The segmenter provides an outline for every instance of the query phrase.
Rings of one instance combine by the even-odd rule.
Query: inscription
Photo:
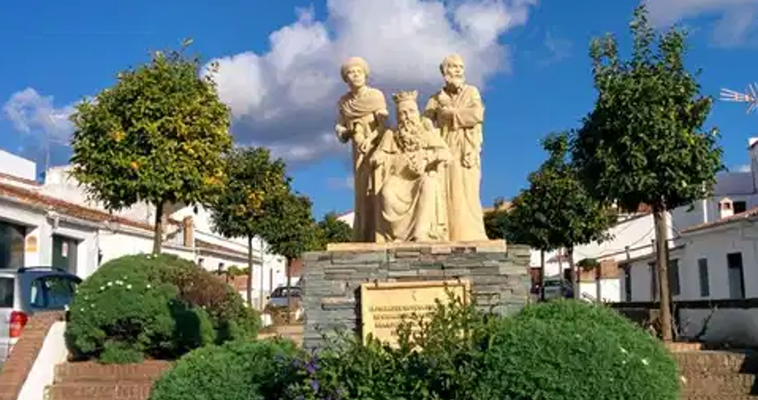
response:
[[[411,322],[415,324],[419,319],[424,320],[429,320],[437,308],[436,300],[445,303],[450,299],[451,292],[454,297],[466,300],[468,296],[469,281],[427,281],[405,282],[367,283],[361,286],[361,306],[363,325],[362,333],[365,340],[370,335],[379,340],[392,345],[396,344],[398,327],[404,322]]]

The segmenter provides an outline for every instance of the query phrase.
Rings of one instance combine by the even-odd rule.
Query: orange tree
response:
[[[289,191],[289,178],[286,174],[286,165],[282,159],[272,160],[268,149],[255,147],[237,147],[226,155],[226,179],[223,186],[211,204],[211,219],[215,230],[226,237],[245,237],[248,245],[247,302],[252,307],[253,265],[253,240],[256,236],[263,237],[265,232],[262,226],[266,211],[266,203],[278,198]]]
[[[232,146],[232,138],[229,133],[230,111],[218,98],[216,87],[210,76],[200,76],[200,59],[196,57],[185,57],[183,46],[181,51],[155,52],[150,63],[121,72],[115,85],[78,104],[71,119],[75,127],[72,142],[73,176],[84,186],[91,197],[101,202],[110,210],[127,208],[142,200],[156,207],[153,253],[160,253],[162,244],[163,214],[166,206],[178,204],[190,205],[205,202],[221,184],[224,176],[224,161],[221,155]]]
[[[615,202],[623,209],[633,211],[645,204],[653,209],[657,258],[656,265],[660,294],[662,337],[667,341],[672,339],[670,300],[668,281],[667,238],[665,216],[668,211],[706,197],[712,192],[716,173],[722,169],[721,150],[717,143],[717,130],[706,132],[702,128],[711,109],[712,99],[702,95],[695,75],[685,68],[686,32],[673,28],[659,34],[648,22],[646,8],[642,6],[636,10],[631,26],[633,47],[630,59],[622,60],[616,39],[610,35],[592,42],[590,51],[593,63],[594,84],[598,94],[594,108],[585,119],[574,144],[573,158],[579,169],[579,173],[593,196],[607,203]]]

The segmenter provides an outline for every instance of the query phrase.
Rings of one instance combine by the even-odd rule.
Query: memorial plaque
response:
[[[365,283],[361,285],[361,300],[362,336],[364,340],[371,334],[380,341],[395,344],[397,340],[396,331],[405,316],[407,321],[414,315],[428,315],[434,312],[436,305],[435,300],[439,299],[443,303],[449,302],[449,293],[468,302],[468,296],[470,289],[470,282],[466,280],[446,280],[444,281],[389,282]]]

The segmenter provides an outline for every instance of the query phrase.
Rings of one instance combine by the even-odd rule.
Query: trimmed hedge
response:
[[[146,357],[161,359],[174,359],[195,348],[234,339],[255,337],[260,323],[254,311],[245,307],[240,296],[227,285],[193,263],[171,255],[133,255],[119,258],[104,264],[78,287],[77,294],[70,307],[70,314],[66,332],[66,339],[69,349],[76,359],[97,359],[103,362],[123,363],[140,361]]]
[[[180,359],[175,366],[157,381],[150,395],[150,400],[281,400],[283,389],[288,386],[293,376],[290,361],[298,351],[290,341],[267,340],[257,342],[239,341],[229,342],[221,346],[210,346],[192,351]]]

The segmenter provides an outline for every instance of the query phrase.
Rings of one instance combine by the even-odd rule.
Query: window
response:
[[[743,262],[741,253],[737,252],[738,253],[731,253],[727,254],[728,280],[729,286],[730,298],[737,299],[741,299],[745,297]]]
[[[681,291],[680,282],[680,277],[679,272],[678,259],[669,260],[668,271],[668,279],[669,289],[672,296],[676,296],[680,295],[680,289]]]
[[[15,285],[15,279],[12,277],[0,277],[0,308],[9,308],[13,307],[14,303]]]
[[[217,271],[220,275],[223,272],[224,268],[224,264],[223,262],[219,262],[218,264]]]
[[[42,277],[34,280],[31,285],[30,296],[30,303],[32,307],[39,309],[62,309],[72,301],[77,283],[71,277],[51,275],[51,276]]]
[[[18,269],[24,266],[25,240],[26,229],[24,227],[9,223],[0,221],[0,268]]]
[[[624,277],[624,287],[625,301],[632,302],[632,287],[631,266],[627,264],[622,266]]]
[[[744,212],[747,210],[746,203],[746,201],[734,201],[733,204],[733,213],[736,214]]]
[[[709,278],[708,263],[707,259],[703,258],[698,260],[698,269],[700,289],[700,297],[709,297],[710,295]]]

